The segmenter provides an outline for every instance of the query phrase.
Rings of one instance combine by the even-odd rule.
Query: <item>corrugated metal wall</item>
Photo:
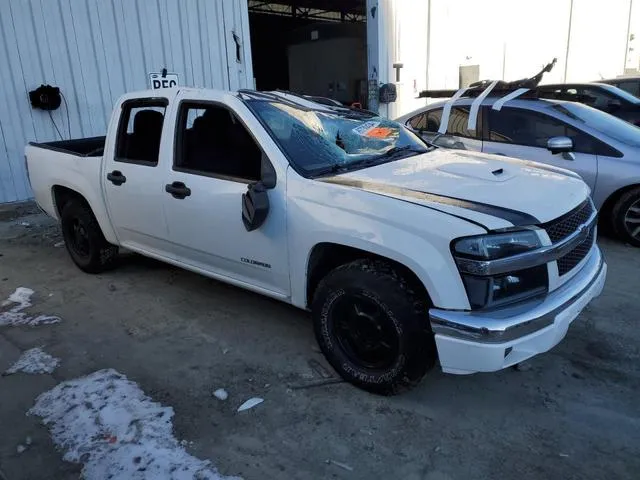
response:
[[[165,69],[179,74],[181,85],[233,89],[252,86],[252,75],[247,6],[244,0],[0,0],[0,203],[27,199],[31,196],[24,166],[23,149],[28,141],[51,141],[59,138],[54,121],[65,139],[103,135],[114,103],[122,93],[149,88],[148,73]],[[44,83],[60,87],[66,102],[57,110],[50,113],[31,109],[27,92]],[[234,32],[242,48],[239,62],[237,58]]]

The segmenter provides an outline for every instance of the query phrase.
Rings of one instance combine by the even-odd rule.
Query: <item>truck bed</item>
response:
[[[45,149],[53,150],[58,152],[71,154],[82,157],[92,157],[104,155],[103,154],[106,137],[104,136],[100,136],[98,137],[94,137],[65,140],[42,143],[30,142],[30,145]]]
[[[30,143],[25,149],[28,176],[35,199],[42,209],[54,218],[58,218],[59,212],[55,204],[55,190],[60,187],[72,190],[82,195],[91,206],[99,211],[104,204],[100,179],[102,160],[102,153],[105,143],[105,137],[95,137],[72,140],[43,143]]]

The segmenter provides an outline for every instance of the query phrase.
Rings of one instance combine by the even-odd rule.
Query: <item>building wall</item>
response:
[[[350,102],[359,101],[358,89],[359,81],[365,80],[366,70],[366,58],[365,25],[357,23],[351,24],[314,24],[296,31],[287,49],[288,57],[289,85],[291,91],[334,98],[342,102]]]
[[[625,50],[632,48],[627,53],[627,68],[639,68],[640,0],[539,0],[526,2],[510,0],[367,0],[369,50],[374,53],[369,62],[369,78],[377,73],[379,82],[396,81],[392,63],[399,62],[404,64],[399,85],[399,102],[381,107],[382,113],[395,117],[425,104],[425,100],[414,97],[422,89],[459,88],[460,65],[479,65],[479,79],[498,79],[513,80],[530,76],[555,57],[558,61],[553,71],[545,76],[543,82],[590,81],[623,75],[625,66]],[[374,6],[380,14],[373,18],[370,11]],[[627,29],[637,40],[629,41]],[[377,30],[377,45],[373,34]]]
[[[0,203],[28,199],[31,195],[24,166],[23,152],[25,144],[30,141],[42,142],[60,139],[54,121],[64,139],[104,135],[112,107],[122,93],[149,88],[148,74],[166,69],[178,74],[181,85],[231,89],[252,87],[251,58],[246,0],[0,0],[0,148]],[[31,109],[27,93],[41,84],[49,84],[60,87],[65,100],[59,109],[50,113]],[[233,31],[238,36],[241,46],[241,59],[237,62]]]

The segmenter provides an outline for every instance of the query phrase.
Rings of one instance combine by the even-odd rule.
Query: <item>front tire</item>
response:
[[[61,226],[66,248],[75,264],[82,270],[88,273],[100,273],[114,267],[117,259],[118,247],[107,242],[94,215],[86,203],[76,200],[71,200],[64,206],[61,216]]]
[[[378,394],[393,395],[414,387],[434,364],[437,356],[434,339],[427,316],[428,306],[426,298],[421,298],[395,269],[383,261],[363,259],[336,268],[321,281],[315,293],[312,308],[315,335],[321,349],[329,362],[344,379],[361,388]]]
[[[615,233],[622,240],[636,247],[640,247],[640,188],[635,188],[621,195],[612,210],[612,221]]]

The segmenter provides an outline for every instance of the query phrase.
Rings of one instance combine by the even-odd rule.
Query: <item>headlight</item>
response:
[[[547,293],[548,284],[547,264],[503,275],[483,277],[462,274],[462,279],[466,290],[470,305],[472,309],[487,308],[508,304]]]
[[[454,257],[460,271],[470,304],[472,309],[489,308],[514,302],[546,293],[548,286],[547,264],[530,268],[489,275],[492,269],[487,266],[497,263],[494,261],[508,262],[508,258],[537,249],[542,246],[537,234],[534,230],[516,231],[462,238],[452,242],[452,249]]]
[[[524,230],[522,231],[517,231],[463,238],[454,242],[453,247],[455,254],[463,257],[487,260],[502,258],[514,255],[538,248],[542,245],[535,231],[531,230]]]

